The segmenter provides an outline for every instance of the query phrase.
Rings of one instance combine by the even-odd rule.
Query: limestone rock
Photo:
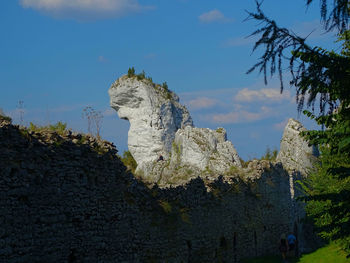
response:
[[[110,102],[111,107],[117,111],[120,118],[129,120],[130,124],[130,128],[128,134],[128,146],[129,150],[138,164],[138,170],[143,168],[144,164],[155,161],[160,154],[167,158],[171,150],[171,146],[177,130],[186,126],[193,126],[192,119],[186,107],[180,104],[178,96],[174,93],[159,85],[157,85],[146,79],[139,80],[136,76],[134,77],[123,76],[113,83],[109,90]]]
[[[313,167],[313,163],[316,159],[319,154],[317,147],[313,146],[308,146],[308,142],[300,136],[301,131],[307,131],[300,122],[291,118],[288,122],[284,130],[283,136],[281,140],[280,151],[277,157],[277,161],[281,162],[286,170],[292,170],[297,171],[305,175],[307,174],[309,169]]]
[[[190,177],[199,176],[201,172],[206,171],[214,172],[218,175],[229,171],[232,166],[241,167],[240,159],[232,143],[226,140],[226,131],[222,128],[212,130],[204,128],[194,128],[191,117],[187,109],[179,103],[179,99],[177,95],[162,86],[155,84],[147,79],[138,79],[137,76],[131,77],[123,76],[114,83],[109,90],[111,107],[117,111],[120,118],[129,120],[130,126],[128,137],[128,144],[129,150],[138,164],[137,171],[143,178],[150,182],[171,181],[177,176],[181,177],[185,181]],[[158,163],[159,154],[163,156],[164,161]],[[184,177],[183,172],[187,173],[189,177]]]
[[[197,168],[202,171],[205,170],[210,170],[219,173],[224,173],[228,171],[231,166],[236,166],[241,167],[240,159],[233,145],[230,141],[227,141],[225,128],[219,128],[216,130],[211,130],[207,128],[202,128],[186,127],[177,131],[173,145],[171,164],[177,163],[180,166],[189,166]]]

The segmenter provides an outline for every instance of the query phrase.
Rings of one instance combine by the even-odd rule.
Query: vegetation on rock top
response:
[[[11,123],[12,121],[11,117],[5,115],[1,109],[0,110],[0,120],[3,120]]]
[[[69,129],[67,129],[67,124],[59,121],[56,124],[43,126],[35,125],[31,121],[29,127],[20,126],[16,126],[20,134],[25,138],[31,140],[33,137],[38,139],[44,143],[50,145],[54,147],[59,148],[63,146],[67,143],[73,143],[79,145],[86,145],[99,154],[102,155],[106,153],[116,154],[117,152],[114,145],[97,137],[95,137],[89,134],[77,133],[73,132]],[[0,116],[0,122],[2,119]]]
[[[34,132],[43,132],[48,131],[55,132],[60,135],[64,135],[68,132],[67,128],[67,124],[60,121],[53,125],[41,126],[36,125],[31,122],[30,123],[28,130]]]
[[[146,77],[146,74],[144,70],[141,73],[137,74],[135,73],[135,69],[136,68],[132,67],[128,69],[128,73],[127,74],[128,78],[135,78],[138,80],[147,80],[153,87],[159,91],[161,91],[161,93],[165,99],[167,99],[171,100],[172,98],[172,93],[169,89],[167,83],[168,82],[165,82],[161,85],[154,83],[152,78],[149,76]]]

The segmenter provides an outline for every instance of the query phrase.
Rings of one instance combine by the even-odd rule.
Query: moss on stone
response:
[[[220,127],[216,129],[216,132],[219,133],[223,133],[224,132],[224,128]]]

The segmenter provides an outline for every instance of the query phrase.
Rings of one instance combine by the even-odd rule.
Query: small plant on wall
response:
[[[130,151],[125,151],[123,154],[122,158],[121,159],[124,164],[127,168],[129,170],[133,173],[135,173],[136,167],[137,169],[137,164],[135,160],[131,154]]]

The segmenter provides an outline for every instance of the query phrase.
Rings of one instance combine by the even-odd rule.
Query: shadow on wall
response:
[[[192,180],[185,185],[163,189],[154,186],[150,188],[127,171],[117,155],[115,147],[109,143],[69,132],[59,135],[53,132],[45,132],[37,133],[0,121],[0,255],[0,261],[7,262],[196,262],[240,262],[241,258],[278,253],[277,242],[281,233],[288,232],[295,222],[296,204],[290,197],[289,174],[279,165],[275,165],[255,181],[245,182],[236,178],[219,177],[215,182],[197,178]]]

